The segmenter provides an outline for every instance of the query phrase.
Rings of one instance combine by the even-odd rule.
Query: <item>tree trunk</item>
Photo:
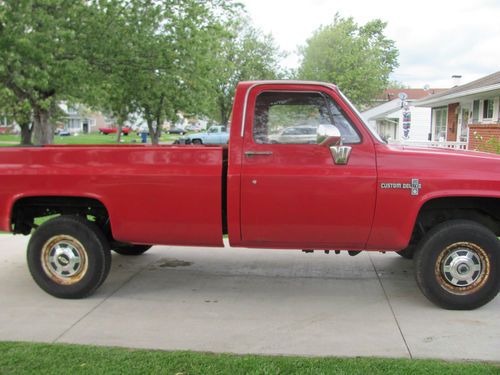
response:
[[[153,145],[155,144],[154,141],[154,137],[155,131],[154,127],[153,122],[150,118],[147,118],[146,121],[148,126],[149,134],[151,141]]]
[[[32,133],[33,127],[30,122],[26,122],[28,123],[20,123],[19,125],[21,129],[21,145],[23,146],[32,145]]]
[[[161,135],[161,130],[158,126],[154,133],[152,139],[152,144],[155,145],[159,145],[159,143]]]
[[[116,139],[116,142],[119,143],[121,142],[121,137],[122,133],[123,123],[119,122],[118,123],[118,127]]]
[[[156,128],[152,138],[152,144],[155,145],[159,145],[159,143],[161,135],[162,130],[161,121],[160,115],[158,113],[156,120]]]
[[[161,135],[161,126],[158,126],[158,124],[156,124],[156,129],[152,120],[148,119],[147,118],[147,122],[151,141],[152,145],[158,145]]]
[[[41,108],[34,108],[34,120],[33,124],[34,128],[34,141],[35,145],[41,145],[52,144],[54,139],[54,133],[51,124],[49,123],[50,113],[49,111]]]
[[[221,124],[227,126],[228,118],[228,112],[226,108],[225,101],[224,97],[219,97],[219,108],[220,114]]]

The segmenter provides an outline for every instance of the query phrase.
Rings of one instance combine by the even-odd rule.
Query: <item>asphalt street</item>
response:
[[[44,293],[31,279],[25,260],[26,237],[1,234],[0,239],[0,340],[70,343],[177,350],[242,353],[321,356],[367,356],[500,361],[500,296],[484,307],[473,311],[447,311],[434,306],[419,291],[413,276],[413,263],[394,254],[362,253],[355,257],[322,253],[306,254],[297,251],[271,250],[191,248],[157,246],[140,257],[127,257],[113,254],[113,265],[108,278],[94,296],[81,300],[61,300]]]

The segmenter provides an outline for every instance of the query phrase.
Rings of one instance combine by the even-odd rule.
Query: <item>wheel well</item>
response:
[[[423,236],[426,233],[435,226],[446,221],[456,219],[463,219],[477,222],[489,228],[495,235],[500,236],[500,199],[496,198],[468,197],[450,197],[446,198],[439,198],[428,201],[420,209],[411,238],[410,244],[417,244]]]
[[[34,219],[62,215],[74,215],[84,217],[91,221],[94,221],[103,231],[108,238],[111,238],[111,229],[108,211],[104,205],[96,199],[80,197],[63,197],[41,196],[39,197],[29,197],[20,199],[16,201],[13,207],[11,221],[12,229],[13,233],[30,234],[32,230],[38,227],[37,221]]]

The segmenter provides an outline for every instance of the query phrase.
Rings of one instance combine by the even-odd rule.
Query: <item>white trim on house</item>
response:
[[[432,107],[450,104],[451,103],[457,102],[457,99],[464,99],[468,96],[476,96],[482,94],[489,94],[487,93],[500,90],[500,83],[492,85],[458,92],[447,95],[441,96],[437,98],[433,98],[423,99],[418,101],[415,105],[418,106],[432,106]],[[493,92],[491,96],[496,96]]]

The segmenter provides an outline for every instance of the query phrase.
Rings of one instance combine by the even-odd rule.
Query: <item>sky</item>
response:
[[[500,70],[500,0],[421,0],[415,1],[371,0],[240,0],[245,6],[255,25],[266,33],[272,34],[278,46],[289,54],[282,63],[288,68],[296,68],[300,62],[297,51],[320,25],[332,24],[336,11],[343,17],[353,17],[358,24],[364,24],[369,21],[378,18],[388,23],[384,35],[395,41],[399,52],[399,66],[390,77],[414,88],[423,88],[426,84],[433,88],[447,88],[453,86],[451,75],[462,75],[461,85]]]

